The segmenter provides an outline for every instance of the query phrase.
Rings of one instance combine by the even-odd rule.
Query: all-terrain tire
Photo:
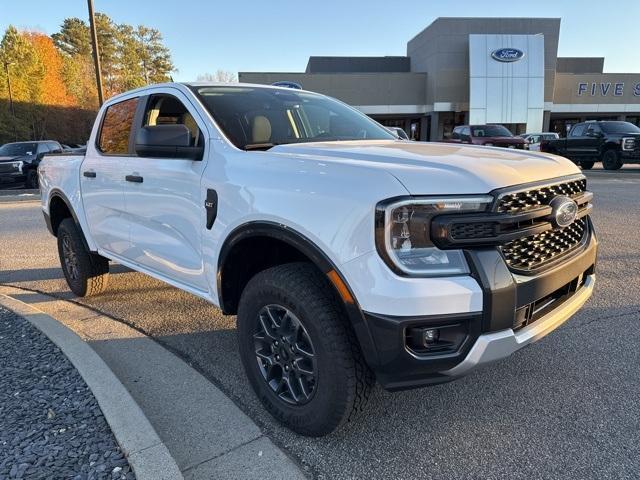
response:
[[[610,149],[605,151],[602,155],[602,161],[603,167],[607,170],[617,170],[621,168],[623,164],[620,158],[620,155],[618,151],[614,149]]]
[[[57,231],[58,249],[61,265],[65,278],[72,292],[81,297],[95,295],[104,291],[107,287],[109,275],[109,264],[107,259],[88,250],[85,243],[83,235],[72,218],[65,218],[60,224]]]
[[[269,413],[294,432],[309,436],[322,436],[332,432],[364,409],[374,382],[374,377],[363,358],[357,341],[330,283],[313,265],[306,263],[290,263],[268,269],[257,274],[249,281],[241,296],[237,320],[239,347],[242,361],[251,386]],[[274,307],[288,310],[304,328],[312,345],[315,361],[315,385],[311,398],[302,404],[291,404],[283,400],[265,378],[264,367],[258,357],[255,337],[260,329],[260,315],[266,307]]]

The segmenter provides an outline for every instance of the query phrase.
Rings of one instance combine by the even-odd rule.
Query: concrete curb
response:
[[[175,461],[140,408],[123,385],[96,352],[75,333],[50,316],[34,307],[4,294],[0,294],[0,304],[24,318],[41,331],[54,343],[58,346],[78,371],[94,395],[117,441],[128,459],[137,479],[142,480],[179,480],[183,477]]]

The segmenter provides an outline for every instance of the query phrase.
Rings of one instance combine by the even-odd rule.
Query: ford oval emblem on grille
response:
[[[496,60],[502,62],[514,62],[519,60],[523,58],[525,54],[524,52],[518,49],[514,48],[501,48],[496,50],[491,53],[491,57]]]
[[[564,228],[572,224],[576,218],[578,210],[577,204],[570,198],[565,196],[557,196],[549,203],[552,208],[551,221],[557,227]]]

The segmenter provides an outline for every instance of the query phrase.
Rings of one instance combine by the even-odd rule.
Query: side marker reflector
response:
[[[327,275],[338,291],[341,297],[345,303],[354,304],[355,302],[349,290],[343,281],[340,276],[335,270],[332,270],[327,273]]]

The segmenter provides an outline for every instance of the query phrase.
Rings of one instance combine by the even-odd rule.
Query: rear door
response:
[[[125,180],[125,198],[130,228],[131,252],[135,262],[156,273],[202,291],[208,291],[208,283],[205,278],[202,251],[202,237],[206,220],[204,206],[205,195],[201,191],[201,179],[207,159],[206,150],[202,161],[180,158],[154,158],[133,156],[126,159]],[[190,130],[192,146],[204,145],[206,140],[206,125],[187,97],[180,91],[168,87],[154,90],[152,95],[146,97],[136,121],[136,127],[175,124],[184,124]]]
[[[129,241],[129,226],[126,217],[124,198],[124,171],[125,163],[132,151],[132,127],[139,100],[135,97],[108,106],[103,117],[94,142],[88,144],[85,158],[81,166],[80,177],[83,204],[92,237],[100,249],[117,256],[128,257]]]

